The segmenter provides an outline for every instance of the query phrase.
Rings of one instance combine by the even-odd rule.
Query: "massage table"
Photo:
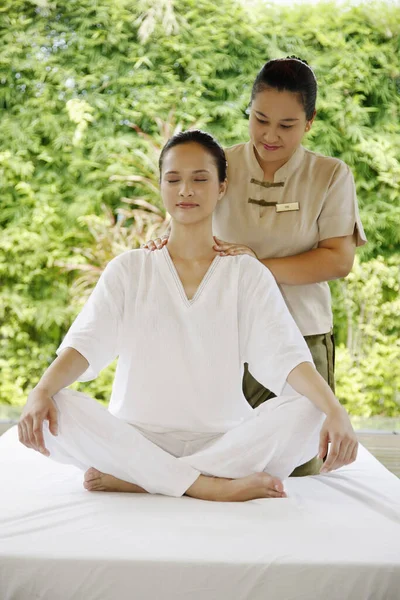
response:
[[[362,446],[355,463],[329,474],[285,480],[287,499],[263,499],[242,503],[220,503],[197,500],[187,497],[175,498],[156,495],[89,492],[82,487],[83,473],[74,467],[57,463],[19,444],[16,426],[0,437],[0,600],[319,600],[400,600],[400,480],[388,471]]]

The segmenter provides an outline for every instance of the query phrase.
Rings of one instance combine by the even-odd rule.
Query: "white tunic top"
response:
[[[154,431],[224,432],[238,425],[253,413],[242,392],[243,363],[248,361],[250,370],[257,380],[278,395],[283,391],[289,371],[302,362],[313,362],[310,353],[288,310],[271,273],[255,259],[246,255],[234,257],[216,256],[192,300],[188,300],[167,248],[157,252],[139,249],[127,252],[112,260],[107,266],[88,301],[72,325],[57,353],[66,347],[73,347],[87,359],[89,367],[79,380],[85,381],[95,378],[101,369],[119,355],[109,410],[119,418]]]
[[[228,186],[227,193],[218,204],[214,213],[213,231],[216,236],[228,242],[245,244],[254,250],[260,259],[293,256],[316,248],[320,241],[330,238],[352,235],[356,230],[357,246],[365,244],[366,239],[359,214],[353,176],[348,166],[341,160],[312,152],[300,146],[286,164],[275,173],[274,182],[263,182],[263,172],[254,154],[253,144],[249,142],[226,149],[228,165]],[[293,286],[284,285],[280,287],[288,307],[303,335],[326,333],[332,328],[332,316],[330,292],[327,282]],[[294,209],[298,203],[298,210],[287,210],[278,213],[276,206],[288,204]]]

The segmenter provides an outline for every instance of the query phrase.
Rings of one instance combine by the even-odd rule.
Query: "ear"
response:
[[[310,120],[307,120],[305,130],[305,132],[309,132],[311,128],[314,121],[316,115],[316,111],[314,110],[313,114]]]
[[[224,195],[225,195],[227,188],[228,182],[226,178],[222,183],[220,183],[219,193],[218,200],[221,200]]]

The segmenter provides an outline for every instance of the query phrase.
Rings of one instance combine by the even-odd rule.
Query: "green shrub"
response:
[[[364,263],[356,260],[353,270],[346,279],[336,282],[332,285],[335,310],[336,336],[338,344],[336,376],[338,396],[352,414],[363,416],[398,416],[400,412],[400,350],[399,327],[400,301],[399,293],[400,285],[400,258],[394,257],[385,262],[382,256]]]
[[[140,216],[122,221],[128,200],[139,210],[148,211],[148,203],[161,208],[155,183],[157,179],[156,153],[165,138],[176,129],[196,125],[212,131],[226,146],[247,139],[246,109],[254,76],[266,59],[294,54],[305,58],[315,69],[319,82],[318,116],[307,142],[312,149],[344,159],[353,169],[369,244],[360,252],[363,260],[377,258],[384,269],[400,244],[399,167],[400,6],[376,3],[340,8],[333,3],[284,7],[230,0],[181,0],[171,3],[101,0],[71,0],[67,2],[39,0],[4,0],[0,8],[0,357],[0,402],[20,404],[54,356],[54,352],[80,305],[80,285],[88,291],[109,253],[139,244],[145,234],[155,232],[161,220],[143,223]],[[399,326],[394,319],[389,330],[375,310],[376,335],[368,337],[371,323],[363,322],[358,334],[358,322],[352,321],[353,334],[369,340],[369,350],[380,344],[366,364],[367,352],[356,360],[352,345],[346,346],[348,323],[336,298],[335,302],[337,338],[348,350],[339,352],[338,387],[346,397],[344,364],[362,374],[365,383],[369,364],[375,364],[377,381],[359,389],[371,411],[396,413],[399,405],[385,391],[378,409],[379,382],[398,393],[398,378],[383,362],[396,356],[385,354],[381,348],[399,337]],[[111,375],[106,374],[89,389],[106,399]],[[107,225],[102,256],[96,253],[98,241],[92,230]],[[382,295],[383,313],[389,307]]]

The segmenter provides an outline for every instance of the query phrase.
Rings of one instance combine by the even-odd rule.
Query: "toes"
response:
[[[102,480],[102,473],[94,468],[89,468],[86,472],[84,476],[84,480],[83,485],[86,490],[91,491],[103,491],[104,487]]]
[[[270,477],[270,481],[268,487],[280,493],[284,492],[284,488],[283,484],[279,479]]]
[[[286,497],[286,493],[284,492],[278,492],[272,489],[268,488],[267,489],[265,492],[265,497],[270,498],[281,498]]]
[[[275,477],[273,477],[263,472],[263,485],[266,493],[266,497],[277,498],[287,497],[284,490],[284,486],[281,480]]]
[[[99,480],[96,481],[94,480],[89,482],[84,482],[83,487],[88,491],[105,491],[106,488],[101,484]]]
[[[99,478],[101,474],[98,470],[92,467],[85,472],[84,479],[84,481],[87,482],[91,480]]]

